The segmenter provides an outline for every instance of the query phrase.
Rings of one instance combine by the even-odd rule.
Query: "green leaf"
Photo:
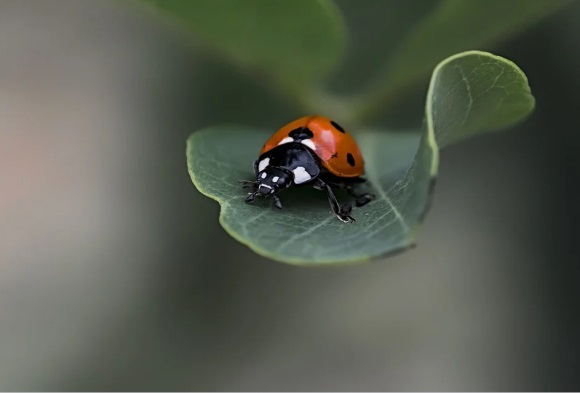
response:
[[[430,72],[439,60],[456,53],[474,48],[486,47],[518,32],[569,4],[572,0],[484,0],[441,0],[436,8],[421,21],[417,25],[413,31],[403,38],[397,49],[390,53],[390,60],[376,80],[372,81],[370,91],[371,99],[365,96],[359,116],[364,118],[369,114],[381,110],[383,106],[398,98],[399,93],[415,83]]]
[[[195,37],[207,47],[225,56],[229,59],[262,75],[272,75],[287,82],[296,81],[304,83],[317,79],[326,74],[340,60],[345,48],[346,35],[342,18],[339,11],[331,0],[300,0],[284,1],[262,0],[140,0],[154,6],[157,10],[179,22],[193,33]]]
[[[535,100],[531,93],[526,76],[513,62],[484,52],[468,51],[450,57],[437,66],[432,77],[427,99],[426,118],[434,131],[438,145],[442,147],[481,132],[499,130],[522,120],[535,107]]]
[[[288,189],[280,194],[285,209],[279,210],[272,208],[269,201],[257,200],[251,205],[244,202],[245,192],[237,181],[241,179],[253,179],[252,166],[259,149],[272,132],[268,132],[240,126],[215,126],[192,133],[187,143],[188,169],[194,184],[200,192],[219,202],[221,206],[220,222],[229,234],[258,253],[275,260],[300,265],[323,265],[361,262],[403,250],[415,244],[416,234],[427,208],[437,172],[439,147],[476,134],[509,126],[522,119],[532,111],[534,104],[526,78],[522,71],[510,61],[487,53],[472,51],[452,56],[439,64],[433,73],[426,103],[425,128],[421,133],[400,133],[366,129],[355,134],[366,160],[366,176],[378,198],[366,206],[352,210],[356,223],[343,224],[331,213],[324,192],[311,189]]]

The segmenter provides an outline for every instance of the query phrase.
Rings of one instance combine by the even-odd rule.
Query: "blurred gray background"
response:
[[[0,390],[580,390],[579,330],[580,280],[578,233],[580,90],[580,2],[522,33],[490,49],[515,61],[527,73],[538,104],[533,117],[513,130],[468,141],[444,150],[434,203],[420,233],[418,248],[395,257],[351,268],[298,268],[263,259],[229,237],[217,223],[218,204],[200,195],[190,182],[185,161],[185,139],[195,129],[223,121],[277,128],[284,120],[301,115],[283,99],[272,99],[268,92],[228,65],[208,58],[166,25],[128,5],[112,1],[84,2],[73,0],[1,0],[0,5]],[[401,16],[380,14],[390,1],[340,1],[351,31],[365,43],[356,50],[373,51],[369,17],[404,21]],[[363,62],[341,71],[342,75],[366,75]],[[411,127],[420,120],[420,109],[400,118]],[[343,77],[340,90],[354,89],[360,81]],[[430,2],[417,4],[424,13]]]

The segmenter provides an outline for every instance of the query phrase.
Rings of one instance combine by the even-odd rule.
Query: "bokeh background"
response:
[[[208,57],[169,26],[131,6],[113,1],[84,2],[73,0],[1,0],[0,5],[0,390],[580,390],[580,257],[579,245],[580,121],[580,1],[518,34],[487,48],[514,61],[527,73],[538,104],[533,116],[510,131],[479,137],[445,149],[433,206],[420,233],[418,248],[386,260],[353,267],[302,269],[266,260],[230,238],[217,224],[218,204],[200,195],[189,181],[185,161],[185,140],[192,131],[214,123],[231,122],[276,128],[301,113],[231,66]],[[338,1],[361,52],[372,53],[380,42],[380,23],[405,23],[405,12],[385,13],[392,0]],[[354,61],[335,76],[335,86],[346,93],[357,88],[366,62]],[[410,127],[419,123],[424,91],[418,91],[416,105],[392,120]],[[416,2],[416,13],[428,12],[432,2]]]

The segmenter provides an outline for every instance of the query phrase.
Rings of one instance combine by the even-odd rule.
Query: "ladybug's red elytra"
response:
[[[256,180],[240,180],[241,183],[249,184],[254,188],[245,199],[250,204],[256,196],[272,198],[276,207],[281,209],[282,205],[277,193],[291,186],[311,185],[314,189],[326,191],[333,212],[343,223],[356,221],[350,215],[352,208],[351,203],[339,204],[331,187],[345,188],[350,195],[356,198],[356,206],[362,206],[373,200],[373,195],[366,193],[356,194],[353,187],[365,181],[361,176],[364,174],[364,161],[358,145],[352,136],[337,123],[323,116],[304,116],[285,125],[276,132],[266,141],[254,163]]]

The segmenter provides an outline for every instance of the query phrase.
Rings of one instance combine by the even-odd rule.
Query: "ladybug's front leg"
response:
[[[330,186],[320,179],[317,179],[313,186],[316,190],[326,190],[328,199],[332,210],[335,215],[342,221],[346,223],[353,222],[356,220],[349,215],[352,208],[349,203],[344,206],[340,206]]]
[[[246,180],[238,180],[238,183],[244,184],[243,188],[247,188],[251,186],[254,188],[256,188],[259,183],[258,181]]]
[[[257,187],[259,182],[255,181],[247,180],[238,180],[238,183],[240,183],[244,184],[243,188],[253,187],[252,188],[252,192],[249,192],[245,199],[246,204],[247,203],[252,203],[254,200],[257,194]]]
[[[274,195],[272,195],[272,197],[274,201],[274,206],[279,209],[282,209],[282,205],[280,200],[278,196]]]

